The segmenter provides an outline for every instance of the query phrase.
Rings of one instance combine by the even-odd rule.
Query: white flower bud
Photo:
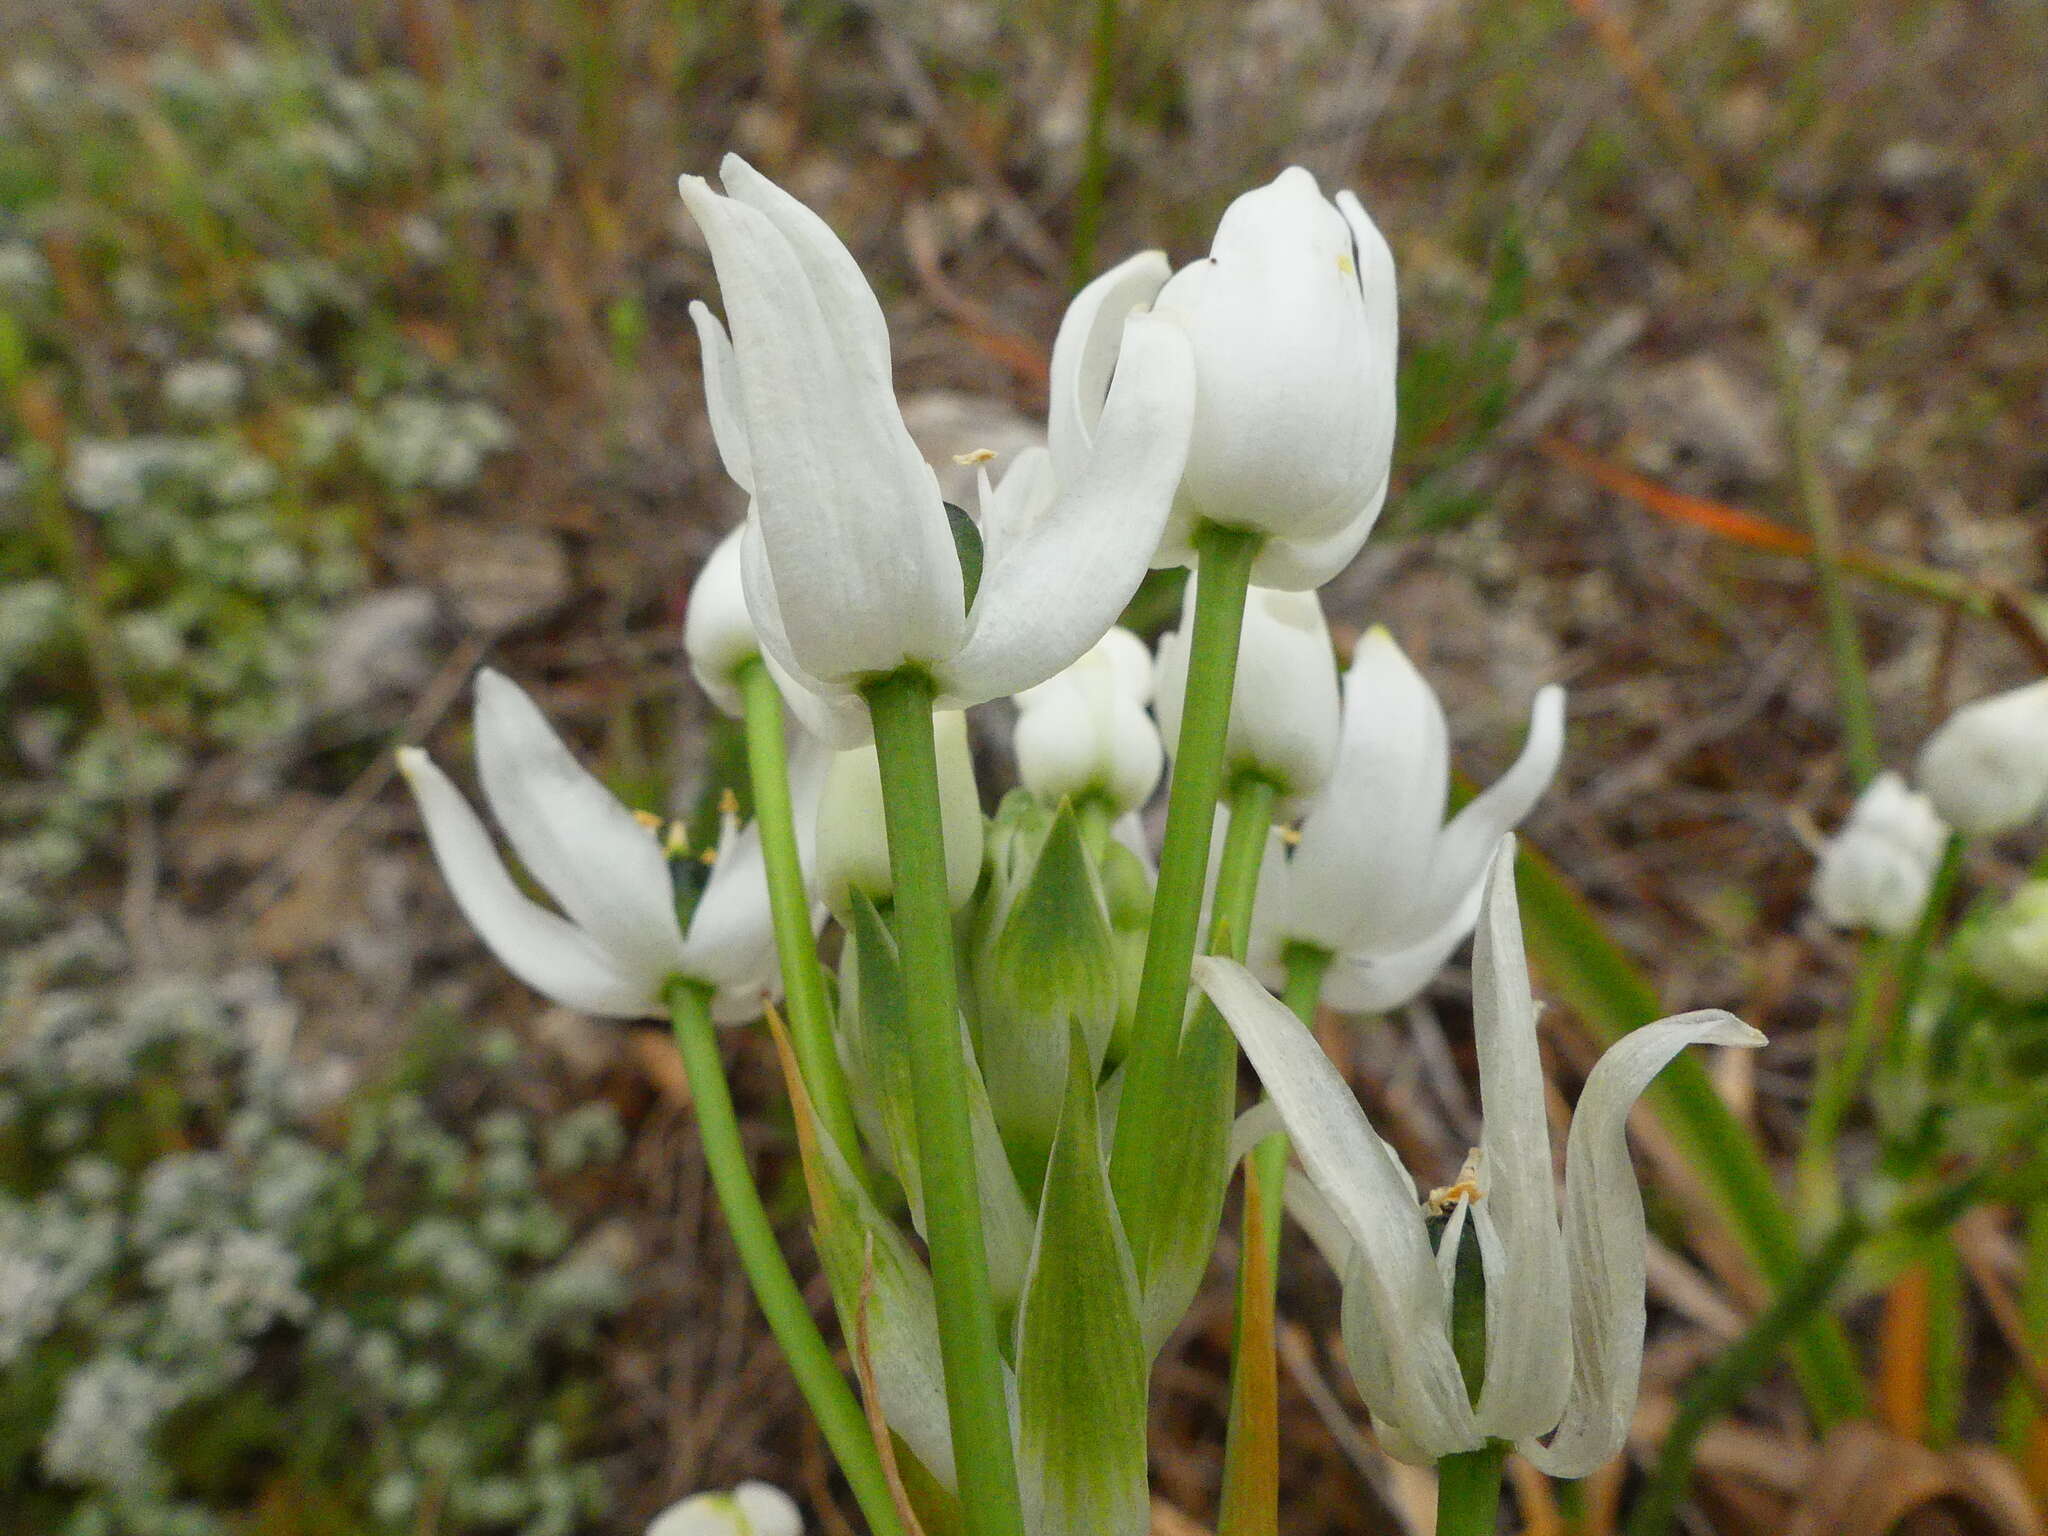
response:
[[[785,1492],[763,1481],[744,1482],[729,1493],[701,1493],[683,1500],[659,1514],[649,1527],[646,1536],[801,1536],[804,1528],[799,1508]]]
[[[747,607],[741,571],[742,528],[736,528],[721,541],[703,567],[691,591],[685,613],[683,641],[691,671],[698,684],[722,711],[735,718],[744,714],[744,704],[736,673],[743,663],[761,654],[760,643]]]
[[[1845,824],[1823,849],[1813,887],[1813,900],[1824,919],[1835,927],[1867,929],[1882,934],[1901,934],[1915,925],[1926,899],[1949,831],[1926,796],[1911,791],[1897,774],[1887,772],[1874,779],[1854,805]]]
[[[2035,683],[1972,702],[1957,710],[1927,741],[1918,760],[1918,780],[1942,817],[1968,836],[1998,836],[2027,824],[2048,808],[2048,678]]]
[[[1352,194],[1324,199],[1312,174],[1298,167],[1235,200],[1223,215],[1209,256],[1182,269],[1160,291],[1153,310],[1184,325],[1193,344],[1197,383],[1194,427],[1185,470],[1158,562],[1188,563],[1195,529],[1204,520],[1268,535],[1253,580],[1296,591],[1319,586],[1350,561],[1375,520],[1385,498],[1395,419],[1396,293],[1393,260],[1382,236]]]
[[[1143,641],[1127,629],[1113,628],[1098,644],[1064,672],[1016,696],[1019,713],[1013,742],[1022,782],[1040,802],[1052,807],[1062,798],[1102,794],[1120,815],[1141,807],[1155,790],[1164,767],[1164,753],[1157,729],[1146,709],[1153,691],[1153,663]]]
[[[873,744],[836,752],[827,770],[818,810],[816,846],[817,890],[830,909],[844,921],[850,889],[857,888],[879,903],[891,897],[893,888],[880,768]],[[984,831],[964,712],[942,710],[933,716],[949,898],[956,910],[972,896],[981,869]]]
[[[1288,802],[1298,802],[1314,795],[1329,777],[1336,755],[1339,732],[1339,687],[1336,658],[1317,594],[1253,587],[1247,597],[1226,746],[1226,776],[1255,771],[1273,780]],[[1188,649],[1198,575],[1186,584],[1181,629],[1161,636],[1157,652],[1155,710],[1168,751],[1177,750],[1186,680]]]
[[[1971,932],[1965,952],[1971,972],[2007,1001],[2025,1004],[2048,1000],[2048,880],[2036,879],[2022,886],[2007,903]]]

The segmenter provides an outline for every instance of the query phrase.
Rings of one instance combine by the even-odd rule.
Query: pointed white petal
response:
[[[1304,1168],[1352,1233],[1360,1258],[1357,1275],[1385,1352],[1391,1397],[1377,1407],[1435,1456],[1477,1447],[1480,1441],[1448,1335],[1443,1290],[1412,1184],[1390,1165],[1380,1140],[1309,1030],[1240,965],[1210,957],[1195,961],[1195,977],[1230,1025],[1288,1125]]]
[[[1063,316],[1052,350],[1048,427],[1049,446],[1062,476],[1071,480],[1083,471],[1117,362],[1125,319],[1135,310],[1151,303],[1167,280],[1171,269],[1163,253],[1155,250],[1139,253],[1098,276],[1079,291]]]
[[[1094,646],[1114,624],[1148,569],[1184,462],[1193,404],[1193,375],[1185,335],[1168,322],[1141,315],[1127,320],[1117,369],[1086,466],[1029,530],[984,527],[985,563],[965,645],[936,669],[945,702],[963,706],[1015,692],[1053,676]]]
[[[1518,1439],[1545,1432],[1557,1423],[1570,1382],[1569,1318],[1564,1244],[1558,1221],[1543,1073],[1514,881],[1514,839],[1501,838],[1488,881],[1473,959],[1474,1026],[1482,1106],[1483,1205],[1505,1255],[1505,1271],[1487,1270],[1488,1316],[1498,1313],[1506,1325],[1498,1334],[1489,1326],[1484,1388],[1477,1407],[1481,1429],[1494,1438]]]
[[[707,411],[717,448],[728,477],[751,495],[753,487],[751,456],[741,399],[737,359],[723,325],[701,300],[692,302],[689,310],[699,338]]]
[[[513,882],[480,820],[441,770],[419,749],[405,748],[398,755],[399,766],[419,806],[437,861],[464,916],[504,966],[533,990],[577,1011],[608,1017],[659,1016],[665,1011],[660,999],[622,973],[589,937],[565,920],[528,899]]]
[[[1563,688],[1551,685],[1539,690],[1532,704],[1528,734],[1519,758],[1493,785],[1469,802],[1443,829],[1435,844],[1422,910],[1404,932],[1409,935],[1433,927],[1464,900],[1471,887],[1481,882],[1502,836],[1516,828],[1554,781],[1564,745],[1565,697]]]
[[[477,760],[486,798],[516,853],[569,917],[601,947],[619,969],[652,994],[680,970],[683,944],[666,857],[658,842],[604,786],[575,760],[530,699],[504,675],[485,668],[477,675],[475,720]]]
[[[1587,1079],[1568,1137],[1565,1223],[1571,1291],[1573,1381],[1560,1428],[1548,1446],[1525,1440],[1518,1449],[1549,1476],[1584,1477],[1613,1458],[1624,1446],[1638,1390],[1645,1324],[1645,1226],[1641,1197],[1626,1143],[1626,1122],[1631,1107],[1653,1078],[1684,1047],[1694,1044],[1758,1047],[1766,1042],[1760,1033],[1724,1011],[1708,1010],[1668,1018],[1631,1031],[1606,1052]]]
[[[958,559],[933,475],[908,435],[889,385],[885,336],[878,345],[879,310],[848,255],[808,212],[800,219],[741,169],[740,181],[769,208],[715,194],[700,178],[683,178],[682,196],[709,241],[733,338],[759,519],[791,649],[802,670],[828,683],[845,683],[913,661],[929,663],[953,654],[965,626]]]
[[[1448,782],[1448,734],[1441,705],[1433,690],[1385,628],[1376,626],[1361,639],[1345,677],[1341,737],[1330,782],[1304,820],[1295,856],[1301,922],[1315,925],[1311,938],[1334,951],[1357,949],[1377,954],[1404,949],[1422,935],[1409,931],[1409,914],[1429,877],[1431,851],[1441,827]]]
[[[891,364],[889,339],[885,317],[857,261],[823,217],[763,175],[736,153],[727,153],[720,162],[719,175],[729,197],[763,213],[782,234],[819,297],[842,351],[859,357],[861,366],[887,385]]]
[[[763,998],[778,994],[780,973],[767,890],[766,863],[757,826],[751,823],[722,839],[714,865],[699,898],[684,942],[684,961],[688,974],[717,988],[713,1011],[717,1023],[739,1022],[759,1016]]]

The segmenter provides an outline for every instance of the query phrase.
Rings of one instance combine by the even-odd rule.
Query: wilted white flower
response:
[[[1367,1119],[1309,1029],[1240,966],[1214,957],[1196,961],[1195,975],[1232,1027],[1288,1128],[1324,1217],[1309,1226],[1344,1279],[1344,1338],[1354,1378],[1389,1453],[1420,1465],[1504,1439],[1552,1477],[1582,1477],[1622,1450],[1633,1414],[1644,1338],[1645,1223],[1625,1136],[1628,1111],[1655,1075],[1687,1044],[1762,1045],[1763,1036],[1724,1011],[1690,1013],[1642,1026],[1611,1046],[1587,1079],[1568,1136],[1562,1230],[1553,1178],[1546,1097],[1513,879],[1512,838],[1494,856],[1474,958],[1474,1026],[1484,1118],[1480,1143],[1457,1182],[1430,1197],[1429,1209],[1448,1216],[1436,1244],[1413,1181]],[[1467,1224],[1473,1227],[1484,1278],[1485,1373],[1475,1401],[1467,1389],[1450,1333],[1453,1280]]]
[[[1273,781],[1286,801],[1298,803],[1316,794],[1328,778],[1336,756],[1339,727],[1339,686],[1336,657],[1317,594],[1255,587],[1247,595],[1225,751],[1225,778],[1252,771]],[[1191,575],[1184,593],[1181,628],[1162,635],[1158,643],[1155,710],[1168,751],[1177,750],[1186,682],[1189,639],[1200,572]]]
[[[2048,810],[2048,678],[1962,706],[1932,735],[1922,749],[1917,766],[1917,780],[1941,818],[1967,836],[1997,836],[2019,828]]]
[[[1327,201],[1309,171],[1296,167],[1232,202],[1219,224],[1210,255],[1175,274],[1153,299],[1155,312],[1182,324],[1192,342],[1199,385],[1186,468],[1158,560],[1169,565],[1193,559],[1192,538],[1203,520],[1267,536],[1252,577],[1263,585],[1303,591],[1324,584],[1356,554],[1385,500],[1395,421],[1396,289],[1392,255],[1374,223],[1348,190]]]
[[[778,972],[759,834],[729,816],[686,930],[679,921],[671,849],[575,760],[528,697],[501,674],[485,669],[476,680],[477,764],[487,800],[520,860],[567,914],[561,917],[529,899],[514,883],[483,825],[460,793],[423,751],[402,748],[399,763],[421,809],[438,862],[467,918],[504,965],[535,990],[573,1009],[609,1017],[665,1017],[667,984],[684,977],[715,989],[712,1015],[723,1023],[750,1019],[777,984]]]
[[[2048,880],[2034,879],[2021,886],[2005,904],[1968,932],[1964,953],[1970,971],[2001,996],[2015,1003],[2035,1003],[2048,999]]]
[[[1125,318],[1113,376],[1083,465],[1035,517],[1033,498],[994,496],[984,508],[979,577],[972,585],[933,472],[911,440],[892,392],[887,322],[852,256],[821,218],[732,155],[721,166],[726,196],[696,177],[683,177],[680,191],[711,246],[733,339],[702,306],[696,308],[711,419],[728,473],[753,496],[742,552],[746,597],[764,648],[797,680],[838,702],[825,726],[839,746],[859,740],[868,728],[856,695],[864,682],[912,665],[932,675],[942,704],[957,708],[1024,689],[1062,670],[1101,638],[1135,590],[1157,544],[1183,464],[1194,391],[1187,339],[1176,327],[1144,314]]]
[[[1886,772],[1874,779],[1855,803],[1844,826],[1823,847],[1813,886],[1813,901],[1824,919],[1834,926],[1899,935],[1914,926],[1924,905],[1949,831],[1927,796],[1913,792],[1897,774]]]
[[[842,919],[849,910],[849,891],[856,888],[878,902],[890,899],[894,889],[885,820],[880,765],[875,747],[869,744],[832,753],[816,808],[816,887],[819,898]],[[982,863],[984,828],[964,712],[943,710],[933,716],[939,794],[949,896],[954,909],[964,905],[975,889]]]
[[[1015,697],[1019,714],[1012,740],[1021,780],[1037,799],[1050,806],[1067,797],[1101,796],[1118,816],[1139,809],[1150,797],[1164,770],[1164,748],[1147,707],[1154,689],[1153,661],[1142,640],[1130,631],[1117,626],[1069,668]]]
[[[779,1489],[761,1481],[743,1482],[729,1493],[703,1493],[692,1496],[662,1511],[649,1526],[646,1536],[801,1536],[804,1528],[800,1511],[793,1500]]]
[[[1379,1012],[1399,1006],[1424,989],[1477,921],[1487,868],[1501,837],[1518,826],[1555,777],[1564,744],[1564,693],[1555,685],[1538,690],[1521,756],[1497,782],[1445,822],[1449,774],[1447,725],[1436,693],[1382,626],[1362,638],[1345,677],[1342,731],[1334,771],[1302,821],[1293,846],[1276,833],[1262,869],[1252,937],[1251,965],[1272,980],[1282,973],[1288,947],[1308,944],[1335,957],[1325,976],[1324,997],[1333,1007],[1350,1012]]]

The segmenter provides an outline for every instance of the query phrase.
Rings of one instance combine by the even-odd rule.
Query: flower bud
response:
[[[780,1489],[763,1482],[749,1480],[727,1493],[701,1493],[683,1500],[660,1513],[650,1525],[646,1536],[803,1536],[803,1519],[794,1501]]]
[[[1287,800],[1296,803],[1314,795],[1329,777],[1336,755],[1339,733],[1339,685],[1335,655],[1319,600],[1314,592],[1291,592],[1254,587],[1247,596],[1226,745],[1226,776],[1255,772],[1273,780]],[[1162,635],[1158,645],[1155,709],[1168,750],[1177,750],[1186,680],[1188,647],[1198,575],[1186,584],[1181,629]]]
[[[1813,887],[1813,901],[1824,919],[1835,927],[1864,929],[1885,934],[1900,934],[1914,926],[1925,903],[1948,831],[1927,797],[1911,791],[1896,773],[1880,774],[1856,801],[1844,826],[1823,848]]]
[[[1179,271],[1157,295],[1153,311],[1183,324],[1193,344],[1196,376],[1195,420],[1187,462],[1158,562],[1190,563],[1194,533],[1203,520],[1267,535],[1253,580],[1295,591],[1318,587],[1351,560],[1380,511],[1386,492],[1395,418],[1396,299],[1393,260],[1384,239],[1353,195],[1324,199],[1312,174],[1298,166],[1235,200],[1222,216],[1209,257]]]
[[[1965,959],[1971,973],[2007,1001],[2024,1004],[2048,1001],[2048,880],[2035,879],[2022,886],[2007,903],[1970,931],[1965,947]]]
[[[891,898],[893,887],[879,760],[873,744],[836,752],[827,770],[818,810],[816,854],[818,894],[843,924],[847,920],[849,890],[857,888],[879,903]],[[971,897],[979,876],[983,851],[983,825],[964,712],[942,710],[933,716],[948,888],[952,907],[959,908]]]
[[[1065,671],[1015,697],[1020,712],[1013,740],[1021,781],[1044,806],[1055,806],[1061,799],[1100,795],[1120,815],[1138,808],[1149,799],[1163,771],[1164,753],[1157,729],[1146,709],[1153,691],[1153,662],[1142,641],[1128,629],[1112,628],[1096,646]]]
[[[2048,678],[2035,683],[1972,702],[1957,710],[1925,743],[1918,762],[1918,781],[1942,817],[1959,831],[1970,836],[1998,836],[2027,824],[2048,808]]]
[[[684,620],[683,641],[692,674],[705,693],[728,715],[738,717],[744,713],[744,703],[736,674],[742,665],[762,652],[747,606],[741,572],[742,528],[736,528],[719,543],[699,574],[690,594]]]

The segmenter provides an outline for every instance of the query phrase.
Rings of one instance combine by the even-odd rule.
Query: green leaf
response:
[[[970,515],[961,507],[947,501],[945,507],[960,566],[964,600],[963,611],[971,609],[977,593],[983,570],[984,548],[981,531]]]
[[[1078,1022],[1091,1082],[1098,1075],[1118,1017],[1121,989],[1118,947],[1074,808],[1063,803],[1034,850],[1021,846],[1012,864],[1016,877],[989,892],[986,921],[972,964],[980,1018],[980,1056],[994,1114],[1020,1182],[1034,1188],[1042,1178],[1050,1145],[1062,1113],[1070,1022]]]
[[[1703,1066],[1683,1055],[1668,1066],[1644,1098],[1721,1205],[1736,1239],[1773,1287],[1787,1285],[1802,1269],[1803,1257],[1797,1233],[1756,1140],[1719,1097]],[[1664,1014],[1656,990],[1620,948],[1566,877],[1525,840],[1519,856],[1517,877],[1529,957],[1543,977],[1604,1045]],[[1855,1356],[1837,1318],[1824,1314],[1813,1317],[1794,1338],[1793,1364],[1817,1424],[1827,1427],[1864,1415],[1868,1401]]]
[[[908,1200],[917,1230],[924,1231],[913,1078],[918,1065],[907,1028],[904,983],[896,942],[871,899],[856,889],[852,895],[851,920],[855,1004],[845,1009],[842,1023],[849,1042],[853,1081]],[[970,1116],[992,1290],[999,1308],[1013,1307],[1020,1292],[1030,1244],[1031,1216],[1009,1164],[971,1040],[965,1044]]]
[[[1019,1471],[1028,1528],[1039,1536],[1143,1536],[1150,1517],[1145,1440],[1147,1357],[1139,1331],[1136,1273],[1112,1202],[1102,1149],[1094,1087],[1078,1027],[1072,1027],[1063,1109],[1051,1152],[1018,1330]]]

